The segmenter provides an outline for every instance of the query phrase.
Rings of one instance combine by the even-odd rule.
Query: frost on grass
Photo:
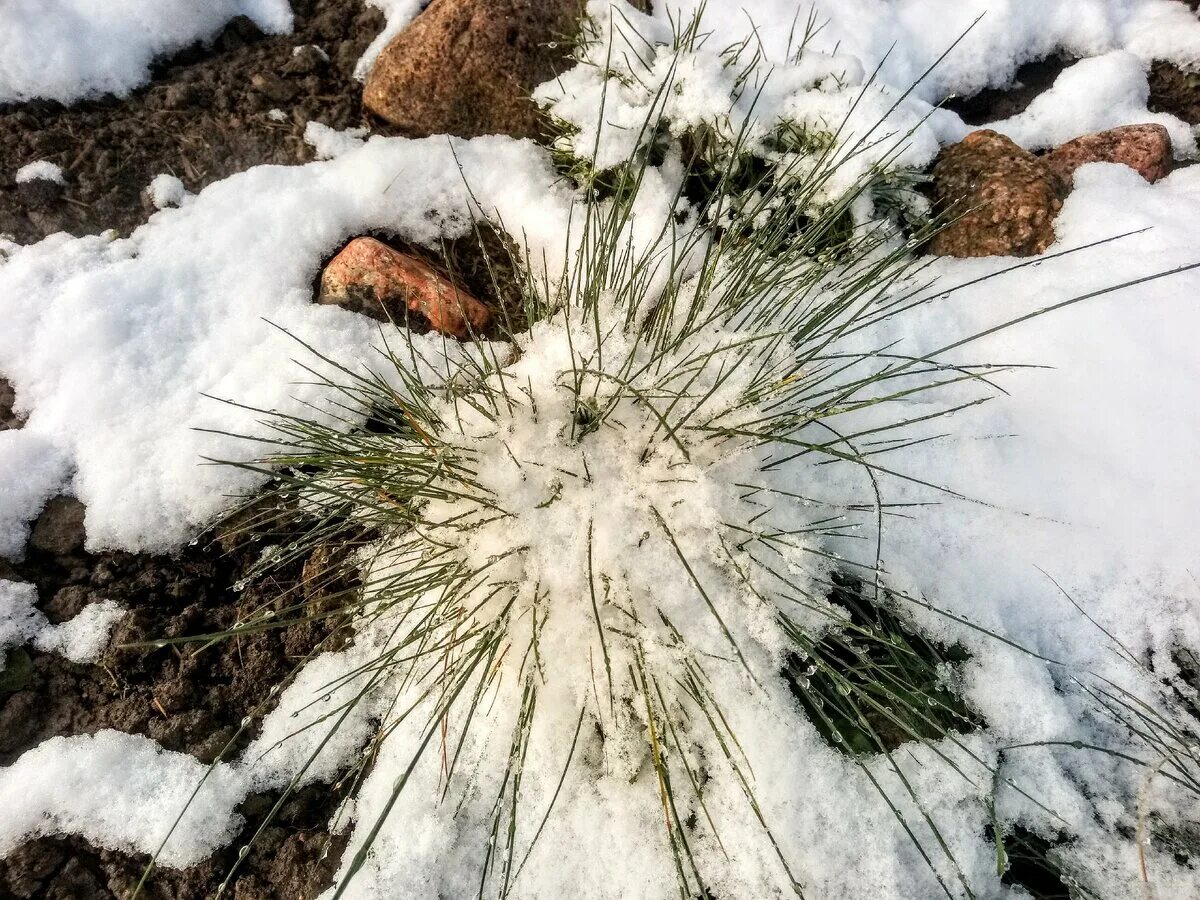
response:
[[[810,46],[814,24],[795,26],[782,57],[767,62],[754,39],[730,47],[702,29],[699,17],[684,26],[655,19],[608,0],[592,0],[575,53],[580,64],[534,93],[558,126],[555,148],[568,172],[589,185],[617,167],[661,156],[669,146],[719,173],[736,160],[738,167],[748,167],[750,159],[798,173],[820,169],[837,157],[837,172],[826,177],[820,201],[829,202],[858,187],[866,174],[885,167],[894,180],[930,161],[937,152],[939,130],[953,125],[951,116],[882,83],[871,81],[857,57],[819,51]],[[874,192],[860,192],[869,208]],[[919,207],[922,201],[912,194],[906,201]]]
[[[125,95],[149,80],[151,63],[158,57],[178,51],[195,42],[211,39],[230,20],[241,14],[250,17],[267,33],[287,32],[292,26],[292,13],[287,0],[207,0],[201,4],[187,0],[110,0],[101,4],[83,0],[7,0],[0,8],[0,104],[41,98],[68,103],[105,94]]]
[[[585,190],[563,264],[526,284],[532,328],[509,345],[440,349],[397,336],[368,376],[318,364],[345,419],[341,425],[280,417],[263,437],[284,447],[266,459],[280,502],[309,516],[315,530],[294,554],[350,523],[372,536],[359,555],[365,594],[353,604],[355,641],[325,682],[343,694],[318,730],[337,740],[337,717],[352,715],[353,748],[365,723],[378,722],[377,736],[346,758],[362,787],[344,817],[355,824],[335,895],[370,898],[389,890],[549,898],[584,889],[584,896],[976,896],[1003,890],[988,829],[1013,825],[1072,836],[1059,851],[1066,878],[1098,896],[1123,897],[1138,884],[1136,852],[1125,836],[1135,824],[1140,771],[1101,751],[1144,755],[1153,742],[1127,730],[1120,701],[1161,696],[1148,673],[1097,653],[1091,635],[1072,643],[1055,614],[980,599],[979,581],[1031,583],[1024,558],[974,557],[974,585],[917,562],[954,538],[950,530],[994,510],[954,489],[993,470],[957,468],[948,420],[995,395],[998,368],[974,366],[957,351],[1026,309],[944,305],[955,296],[996,292],[996,268],[943,290],[920,279],[895,221],[858,219],[877,180],[869,169],[850,191],[832,191],[820,165],[785,157],[749,191],[745,215],[732,222],[681,201],[692,172],[669,147],[660,163],[617,167],[603,191]],[[1177,821],[1194,797],[1195,780],[1161,785],[1153,804],[1164,820]],[[1170,854],[1147,848],[1159,884],[1181,889],[1191,876]],[[828,601],[850,569],[860,574],[865,617]],[[728,153],[714,201],[724,202],[738,153]],[[1004,439],[984,431],[965,440],[985,455]],[[1125,685],[1106,708],[1104,678]]]

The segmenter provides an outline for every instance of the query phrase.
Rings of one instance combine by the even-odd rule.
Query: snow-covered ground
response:
[[[899,478],[882,479],[885,502],[924,504],[885,525],[881,558],[891,585],[942,610],[914,613],[926,630],[972,651],[960,689],[989,726],[963,742],[989,760],[1008,744],[1109,739],[1074,684],[1103,676],[1149,697],[1154,681],[1124,663],[1113,642],[1171,674],[1174,647],[1200,648],[1200,476],[1200,272],[1188,271],[1103,294],[1106,289],[1200,261],[1200,167],[1183,168],[1155,185],[1122,166],[1096,164],[1079,170],[1046,259],[937,260],[930,303],[861,331],[841,346],[922,356],[984,333],[949,359],[1027,367],[997,375],[1005,393],[941,422],[945,437],[888,452],[886,467],[955,491],[963,500]],[[165,551],[187,542],[255,481],[248,473],[200,463],[245,453],[243,443],[196,429],[249,430],[256,416],[201,396],[298,413],[317,388],[297,387],[296,344],[276,325],[337,360],[365,360],[377,325],[310,300],[319,263],[351,236],[383,227],[429,246],[468,229],[473,198],[529,246],[531,260],[564,258],[574,194],[557,178],[544,148],[505,138],[407,140],[313,133],[324,160],[297,168],[255,168],[190,195],[180,193],[129,238],[54,236],[28,248],[0,242],[0,371],[15,387],[25,428],[0,432],[0,555],[19,556],[43,502],[65,489],[86,503],[89,547]],[[1197,155],[1190,126],[1147,110],[1146,68],[1152,57],[1200,65],[1200,21],[1175,0],[818,0],[813,16],[823,24],[803,65],[783,66],[798,7],[794,0],[709,1],[701,14],[710,42],[679,67],[689,89],[670,99],[680,120],[731,113],[715,54],[755,30],[781,79],[748,116],[784,115],[835,125],[878,66],[877,93],[854,114],[884,116],[897,136],[912,130],[902,162],[918,168],[970,129],[929,103],[1009,82],[1018,65],[1061,49],[1082,58],[1025,112],[994,126],[1029,148],[1043,148],[1097,129],[1155,120],[1169,128],[1180,159]],[[809,897],[935,897],[941,889],[860,768],[765,702],[738,714],[756,740],[746,746],[764,808]],[[0,774],[0,853],[33,834],[78,832],[99,845],[155,852],[205,768],[144,738],[105,733],[46,742]],[[287,29],[291,14],[283,0],[202,4],[146,3],[15,3],[0,4],[0,101],[127,91],[145,79],[150,58],[211,34],[233,14],[248,14],[266,28]],[[1061,854],[1104,897],[1200,898],[1200,876],[1149,847],[1151,884],[1142,883],[1137,846],[1116,834],[1142,773],[1120,771],[1109,756],[1037,746],[1007,754],[1005,775],[1063,819],[1054,821],[1014,790],[996,799],[997,814],[1049,834],[1061,826],[1077,837]],[[676,897],[668,849],[627,842],[646,823],[623,806],[620,786],[590,792],[575,785],[516,889],[520,897]],[[237,834],[236,804],[250,791],[283,786],[325,734],[319,727],[287,741],[297,712],[365,658],[353,649],[319,657],[288,690],[251,749],[214,769],[160,858],[168,866],[197,861]],[[349,891],[357,897],[452,896],[473,878],[454,811],[405,802]],[[1021,897],[999,881],[986,833],[991,783],[954,778],[923,749],[903,763],[979,897]],[[76,633],[38,623],[27,593],[0,582],[0,646],[25,639],[84,658],[115,613],[100,609]],[[389,795],[412,736],[399,731],[365,786],[346,864]],[[599,109],[599,78],[588,68],[546,86],[542,95],[582,128]],[[827,465],[803,489],[840,507],[869,502],[870,485],[856,466]],[[329,780],[369,737],[372,709],[363,706],[306,777]],[[649,181],[639,209],[649,241],[670,193],[670,172]],[[1196,805],[1158,781],[1146,788],[1166,818],[1192,816]],[[640,122],[646,105],[632,90],[607,96],[607,119]],[[657,0],[650,37],[702,6],[690,0]],[[989,335],[994,326],[1093,292],[1100,294]],[[967,384],[937,396],[939,407],[978,398],[979,389]],[[389,2],[393,31],[416,13],[419,3]],[[1058,664],[1016,650],[971,628],[983,628]],[[725,841],[759,840],[740,820]],[[932,73],[889,115],[888,107],[932,66]],[[553,782],[562,759],[537,760]],[[629,155],[615,130],[612,160]],[[848,428],[872,427],[866,410]],[[436,792],[436,772],[417,787]],[[916,400],[911,416],[935,410]]]

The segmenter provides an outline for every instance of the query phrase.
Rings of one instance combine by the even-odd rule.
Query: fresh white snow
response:
[[[154,207],[160,210],[168,207],[179,206],[190,196],[183,183],[178,177],[167,174],[160,174],[153,179],[147,189],[149,198]]]
[[[19,184],[42,180],[65,184],[63,173],[60,167],[55,164],[45,160],[38,160],[23,166],[17,171],[14,177],[15,183]]]
[[[231,18],[247,15],[269,34],[290,31],[293,16],[287,0],[206,0],[200,4],[191,0],[106,0],[101,4],[86,0],[6,0],[0,7],[0,103],[43,98],[69,103],[87,97],[108,94],[124,95],[148,81],[153,60],[214,36]]]
[[[0,580],[0,654],[10,647],[31,643],[42,651],[57,653],[76,663],[94,662],[106,647],[111,629],[126,612],[112,600],[103,600],[88,604],[70,620],[53,626],[35,606],[36,589],[32,584]],[[0,669],[4,662],[0,658]]]

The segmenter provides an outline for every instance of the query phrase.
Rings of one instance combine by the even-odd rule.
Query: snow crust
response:
[[[14,176],[15,183],[20,184],[40,180],[46,180],[61,184],[65,183],[63,173],[60,167],[46,160],[38,160],[21,167]]]
[[[200,4],[189,0],[106,0],[102,4],[83,0],[7,0],[0,8],[0,104],[42,98],[68,103],[103,94],[124,95],[148,81],[151,63],[158,57],[180,50],[193,42],[211,39],[228,21],[241,14],[249,17],[268,33],[284,33],[292,27],[292,13],[287,0],[206,0]]]

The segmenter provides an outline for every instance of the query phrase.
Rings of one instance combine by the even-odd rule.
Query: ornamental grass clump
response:
[[[635,125],[588,133],[567,107],[588,93],[575,88],[547,101],[564,125],[557,163],[577,189],[564,257],[552,260],[526,246],[505,267],[520,274],[522,307],[500,340],[460,343],[388,329],[372,361],[312,357],[305,366],[328,394],[306,417],[263,412],[260,457],[246,465],[270,480],[269,492],[250,499],[239,521],[278,540],[255,576],[306,558],[305,588],[321,600],[295,598],[249,616],[231,635],[316,618],[334,623],[325,677],[295,731],[322,734],[275,808],[299,785],[337,775],[352,797],[337,824],[356,823],[333,897],[376,896],[382,888],[410,897],[804,897],[834,877],[814,847],[830,847],[830,830],[873,834],[897,865],[863,878],[904,896],[936,884],[947,897],[972,896],[1005,873],[979,869],[986,808],[1000,782],[1050,821],[1056,814],[999,771],[1001,758],[979,735],[987,724],[956,692],[965,649],[923,635],[917,620],[939,615],[933,603],[893,591],[881,560],[885,526],[914,512],[887,500],[885,482],[898,479],[962,499],[946,487],[890,465],[888,454],[935,436],[945,417],[988,399],[1001,369],[963,363],[957,351],[1003,324],[917,357],[863,342],[872,325],[918,308],[932,295],[914,251],[934,230],[885,200],[912,180],[901,164],[911,134],[858,126],[816,132],[803,116],[858,115],[847,84],[872,95],[861,74],[833,77],[834,60],[795,58],[785,76],[837,98],[763,122],[755,110],[784,109],[790,96],[734,64],[747,51],[703,57],[695,36],[650,45],[655,80],[634,77],[642,63],[581,74],[603,93],[613,78],[634,97]],[[725,91],[739,115],[698,121],[697,84]],[[858,471],[860,490],[830,500],[833,466]],[[838,822],[809,816],[804,797],[837,795]],[[478,206],[478,233],[505,229]],[[704,133],[711,153],[685,152]],[[949,778],[962,784],[958,792],[932,790]]]
[[[860,466],[869,485],[888,468],[876,459],[892,428],[912,427],[903,399],[982,376],[971,367],[877,352],[842,352],[840,341],[870,318],[911,301],[911,292],[884,293],[915,274],[911,248],[890,219],[845,226],[874,177],[830,203],[825,192],[838,161],[807,172],[774,169],[750,195],[731,169],[699,208],[684,201],[682,167],[671,181],[646,165],[622,171],[609,199],[582,203],[568,257],[559,268],[523,260],[526,329],[502,342],[442,343],[403,332],[390,336],[367,371],[322,358],[310,368],[330,389],[330,403],[309,417],[267,416],[261,439],[273,448],[255,464],[275,485],[266,518],[293,522],[263,572],[338,539],[358,549],[310,579],[362,585],[333,604],[296,604],[247,621],[244,628],[277,627],[297,617],[335,617],[352,633],[360,662],[332,687],[349,692],[322,724],[366,706],[379,729],[354,766],[361,837],[341,878],[339,897],[385,855],[411,852],[386,845],[389,819],[447,815],[454,838],[416,852],[440,856],[447,882],[482,896],[506,896],[532,880],[541,838],[558,846],[562,831],[622,842],[652,870],[651,896],[733,896],[733,885],[752,885],[750,896],[803,895],[806,879],[792,855],[798,831],[778,788],[810,741],[829,741],[865,772],[876,755],[904,802],[887,801],[946,890],[962,875],[891,751],[907,741],[927,742],[977,726],[949,688],[953,661],[931,658],[933,646],[899,629],[878,570],[841,559],[838,542],[875,542],[886,507],[876,495],[833,506],[806,493],[827,462]],[[743,228],[713,227],[736,179],[739,199],[752,197]],[[865,409],[895,408],[893,423],[849,431],[840,425]],[[848,577],[864,592],[859,615],[829,598]],[[749,760],[766,744],[779,748],[777,772],[756,770]],[[676,185],[658,221],[649,220],[643,200]],[[965,750],[950,770],[987,762]],[[927,854],[913,826],[944,846]]]

